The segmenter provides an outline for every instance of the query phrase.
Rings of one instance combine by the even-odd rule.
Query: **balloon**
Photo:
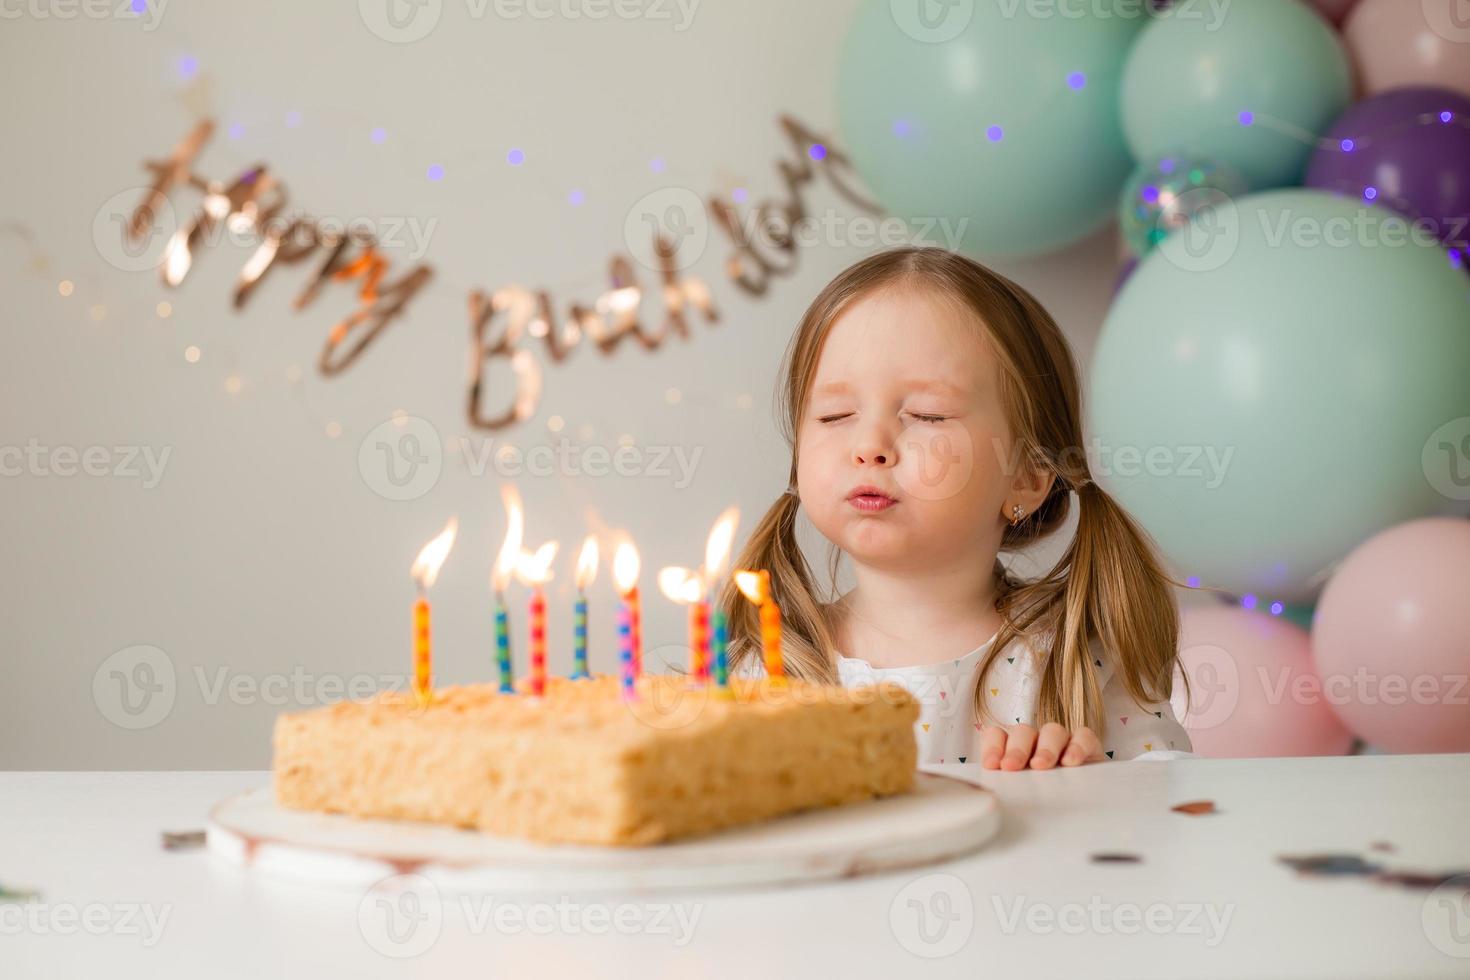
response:
[[[1179,662],[1171,702],[1177,718],[1189,733],[1194,752],[1215,758],[1326,755],[1343,755],[1354,740],[1324,699],[1311,657],[1311,643],[1307,632],[1281,619],[1238,608],[1191,608],[1182,612],[1179,645]],[[1187,674],[1191,687],[1187,693],[1178,673]]]
[[[1124,187],[1119,210],[1120,229],[1131,252],[1136,255],[1146,254],[1171,232],[1188,224],[1193,215],[1222,201],[1243,195],[1247,189],[1243,180],[1234,169],[1203,158],[1172,154],[1140,166]]]
[[[1463,273],[1452,267],[1437,244],[1414,241],[1403,218],[1381,208],[1314,190],[1288,189],[1252,195],[1202,215],[1147,256],[1114,301],[1098,338],[1091,373],[1091,435],[1097,479],[1143,524],[1182,575],[1198,576],[1203,586],[1298,603],[1314,599],[1328,568],[1371,534],[1392,524],[1443,511],[1448,497],[1424,447],[1448,421],[1470,416],[1470,302]]]
[[[1351,88],[1347,56],[1329,24],[1296,0],[1234,0],[1218,19],[1199,4],[1157,18],[1141,33],[1125,65],[1121,94],[1123,124],[1129,146],[1137,160],[1152,160],[1172,152],[1191,152],[1233,166],[1255,190],[1297,183],[1307,163],[1312,141],[1349,103]]]
[[[1131,256],[1123,261],[1119,268],[1115,279],[1113,291],[1115,295],[1119,292],[1135,270],[1139,262],[1139,258],[1135,256]]]
[[[1470,98],[1445,89],[1420,87],[1391,90],[1354,105],[1335,123],[1311,159],[1306,185],[1358,197],[1370,197],[1414,220],[1419,230],[1463,254],[1470,245]]]
[[[1379,533],[1354,550],[1334,574],[1323,593],[1312,638],[1314,654],[1331,705],[1348,728],[1375,745],[1402,753],[1470,751],[1470,602],[1466,602],[1466,574],[1470,569],[1470,521],[1440,517],[1409,522]]]
[[[1464,0],[1362,0],[1354,8],[1343,29],[1344,40],[1355,64],[1363,94],[1372,95],[1401,86],[1438,86],[1470,95],[1470,19],[1463,11]]]
[[[983,257],[1039,254],[1086,237],[1111,219],[1118,191],[1132,166],[1118,121],[1117,86],[1126,50],[1147,17],[1102,16],[1079,9],[1074,16],[1007,15],[1005,3],[950,4],[935,22],[919,18],[925,4],[870,2],[860,6],[840,58],[838,88],[840,128],[855,166],[879,202],[893,213],[917,221],[962,221],[960,250]]]
[[[1340,25],[1358,0],[1312,0],[1312,5],[1329,21],[1335,25]]]

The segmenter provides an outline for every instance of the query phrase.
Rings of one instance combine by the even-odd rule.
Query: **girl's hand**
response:
[[[1029,766],[1033,769],[1050,769],[1060,761],[1061,766],[1075,766],[1104,759],[1099,738],[1089,728],[1083,727],[1071,732],[1059,723],[1047,723],[1039,731],[1030,725],[987,726],[981,730],[980,752],[982,767],[989,769],[1020,770]]]

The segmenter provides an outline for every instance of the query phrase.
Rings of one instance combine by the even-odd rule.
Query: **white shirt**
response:
[[[918,699],[922,710],[915,729],[919,763],[979,762],[979,721],[974,703],[975,685],[981,663],[995,638],[994,634],[985,644],[961,658],[933,664],[882,668],[873,667],[866,660],[838,655],[839,678],[845,688],[889,680],[899,684]],[[1102,691],[1105,724],[1100,736],[1106,757],[1117,761],[1146,758],[1151,761],[1192,756],[1192,744],[1168,700],[1151,704],[1137,704],[1128,694],[1121,675],[1114,677],[1113,664],[1095,638],[1092,647]],[[1035,725],[1040,679],[1035,667],[1038,659],[1024,638],[1016,636],[990,667],[982,692],[994,723]]]

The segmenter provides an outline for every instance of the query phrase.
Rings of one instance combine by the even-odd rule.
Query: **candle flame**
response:
[[[515,571],[521,554],[524,531],[523,510],[519,494],[514,485],[505,483],[502,487],[502,497],[507,516],[507,531],[492,573],[492,587],[496,593],[504,592],[512,575]]]
[[[620,595],[626,595],[636,586],[640,569],[640,562],[637,550],[631,541],[623,541],[616,547],[613,565],[613,575],[616,587]]]
[[[689,604],[700,601],[703,596],[703,583],[698,575],[685,568],[676,566],[662,568],[658,574],[658,585],[663,594],[671,600],[678,603]]]
[[[591,583],[595,577],[599,559],[599,551],[596,537],[592,534],[588,534],[585,539],[577,563],[575,577],[576,587],[580,590],[585,590]]]
[[[730,552],[739,518],[739,511],[737,507],[730,507],[722,513],[713,526],[707,540],[703,573],[707,584],[711,584],[721,577]]]
[[[768,599],[768,575],[761,572],[739,570],[734,573],[735,582],[742,593],[753,603],[760,604]]]
[[[457,518],[452,517],[441,532],[424,546],[411,566],[411,574],[420,589],[426,590],[433,586],[440,568],[450,552],[456,536],[457,528]]]
[[[551,565],[558,548],[558,542],[552,541],[544,544],[534,553],[522,551],[518,557],[515,576],[525,585],[543,585],[552,578]]]

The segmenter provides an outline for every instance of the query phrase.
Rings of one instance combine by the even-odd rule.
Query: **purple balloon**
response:
[[[1452,251],[1452,260],[1463,264],[1470,241],[1470,123],[1470,98],[1449,90],[1429,87],[1410,87],[1391,90],[1354,104],[1336,121],[1310,159],[1306,186],[1381,203],[1420,223]]]
[[[1115,296],[1131,276],[1137,267],[1140,261],[1139,257],[1135,256],[1131,256],[1120,266],[1115,280],[1113,292]]]

